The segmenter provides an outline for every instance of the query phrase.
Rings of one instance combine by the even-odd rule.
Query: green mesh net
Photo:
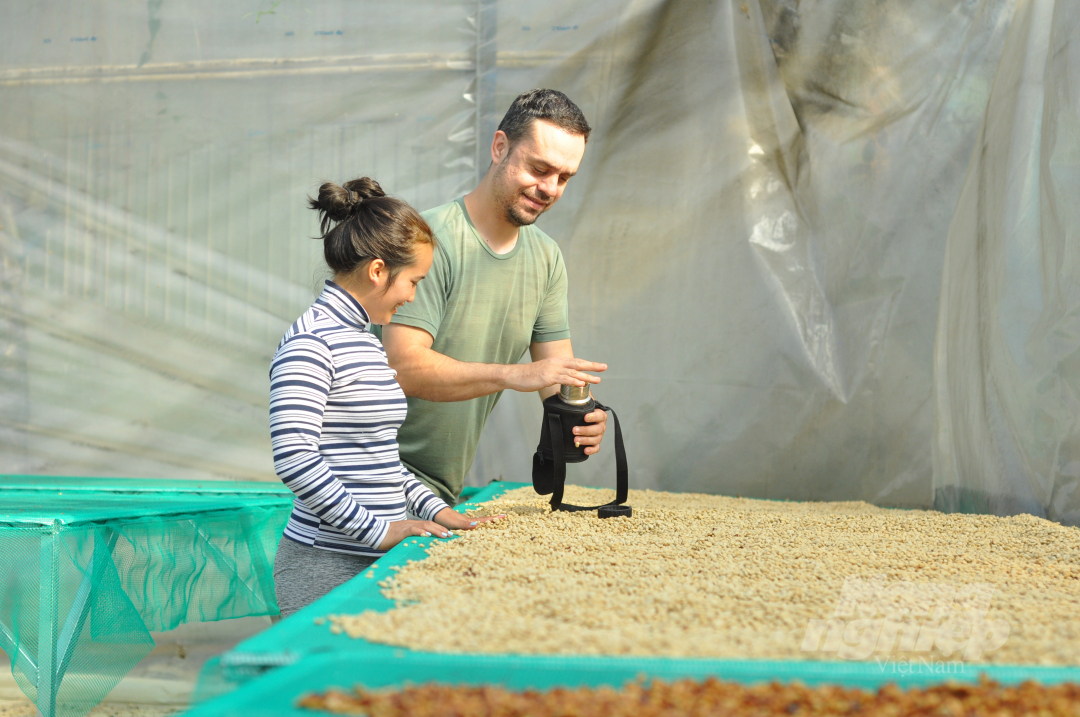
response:
[[[273,556],[292,503],[292,493],[278,484],[2,476],[0,484],[0,645],[9,656],[16,683],[43,715],[80,716],[91,710],[154,646],[150,631],[168,631],[183,623],[276,614],[272,574]]]

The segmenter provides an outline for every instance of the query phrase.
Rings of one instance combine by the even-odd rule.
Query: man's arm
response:
[[[573,351],[570,339],[545,342],[531,342],[530,347],[530,356],[533,362],[551,358],[573,358]],[[542,401],[558,392],[560,384],[555,384],[539,389],[539,396]]]
[[[599,451],[606,427],[607,413],[598,409],[586,414],[585,421],[592,425],[574,427],[573,431],[575,435],[575,445],[584,445],[586,455],[591,455]],[[530,347],[530,354],[534,362],[559,358],[573,358],[573,351],[570,339],[547,342],[533,342]],[[542,401],[558,392],[558,384],[539,389],[539,395]]]
[[[402,324],[388,324],[383,327],[382,339],[391,367],[398,372],[397,379],[406,395],[432,401],[445,402],[466,400],[508,389],[524,392],[538,391],[562,384],[581,386],[598,383],[600,378],[583,372],[587,371],[600,372],[606,370],[607,365],[574,358],[568,340],[549,343],[567,345],[560,353],[537,358],[536,347],[544,344],[532,344],[533,363],[508,365],[461,362],[434,351],[431,347],[434,339],[426,330]]]

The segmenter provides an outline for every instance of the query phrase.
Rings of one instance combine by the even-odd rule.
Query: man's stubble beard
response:
[[[516,207],[510,205],[505,208],[505,216],[508,222],[516,226],[520,227],[532,225],[535,222],[539,215],[532,217],[525,216],[518,211]]]
[[[506,220],[510,223],[519,227],[532,225],[551,205],[550,204],[534,216],[524,214],[518,209],[516,202],[519,192],[508,191],[503,180],[506,164],[501,164],[496,170],[493,180],[495,199],[502,209]]]
[[[507,221],[519,227],[528,226],[534,224],[535,222],[543,212],[538,213],[536,216],[527,216],[519,212],[516,206],[512,205],[505,206],[505,216]]]

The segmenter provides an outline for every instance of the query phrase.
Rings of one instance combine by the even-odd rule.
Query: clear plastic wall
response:
[[[1080,181],[1080,8],[1065,0],[840,0],[368,2],[278,0],[60,3],[19,1],[0,8],[0,302],[0,442],[5,472],[273,480],[267,425],[268,363],[283,330],[312,301],[325,274],[306,197],[323,180],[369,175],[422,210],[461,195],[474,185],[498,119],[515,95],[536,85],[560,88],[581,106],[595,129],[581,168],[560,203],[538,223],[561,244],[570,273],[572,329],[576,354],[611,365],[596,393],[621,415],[634,486],[802,500],[860,499],[892,506],[1033,513],[1080,524],[1080,281],[1077,196]],[[527,480],[541,420],[536,397],[506,393],[488,424],[470,480]],[[611,448],[570,472],[575,483],[613,485]]]

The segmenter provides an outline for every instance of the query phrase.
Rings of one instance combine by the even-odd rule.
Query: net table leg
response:
[[[40,541],[39,562],[38,646],[37,675],[37,711],[43,717],[54,717],[58,687],[55,671],[58,624],[59,619],[60,541],[60,522],[54,522],[51,531],[42,534]]]
[[[56,668],[55,677],[58,688],[63,679],[85,624],[91,604],[90,597],[95,580],[102,567],[99,562],[111,559],[112,550],[119,536],[114,530],[107,528],[100,528],[94,531],[94,549],[72,604],[59,635],[56,654],[59,662]],[[105,550],[100,549],[101,544]]]
[[[275,588],[273,577],[273,562],[267,555],[261,541],[253,538],[256,533],[255,526],[250,515],[246,513],[241,513],[240,522],[244,534],[248,539],[248,543],[254,576],[258,582],[262,598],[267,607],[267,614],[276,614],[270,611],[270,606],[277,607]]]
[[[37,667],[36,658],[28,653],[24,645],[17,645],[14,634],[8,626],[0,621],[0,649],[7,653],[11,659],[13,671],[17,668],[27,674],[32,683],[36,685],[37,681]]]

